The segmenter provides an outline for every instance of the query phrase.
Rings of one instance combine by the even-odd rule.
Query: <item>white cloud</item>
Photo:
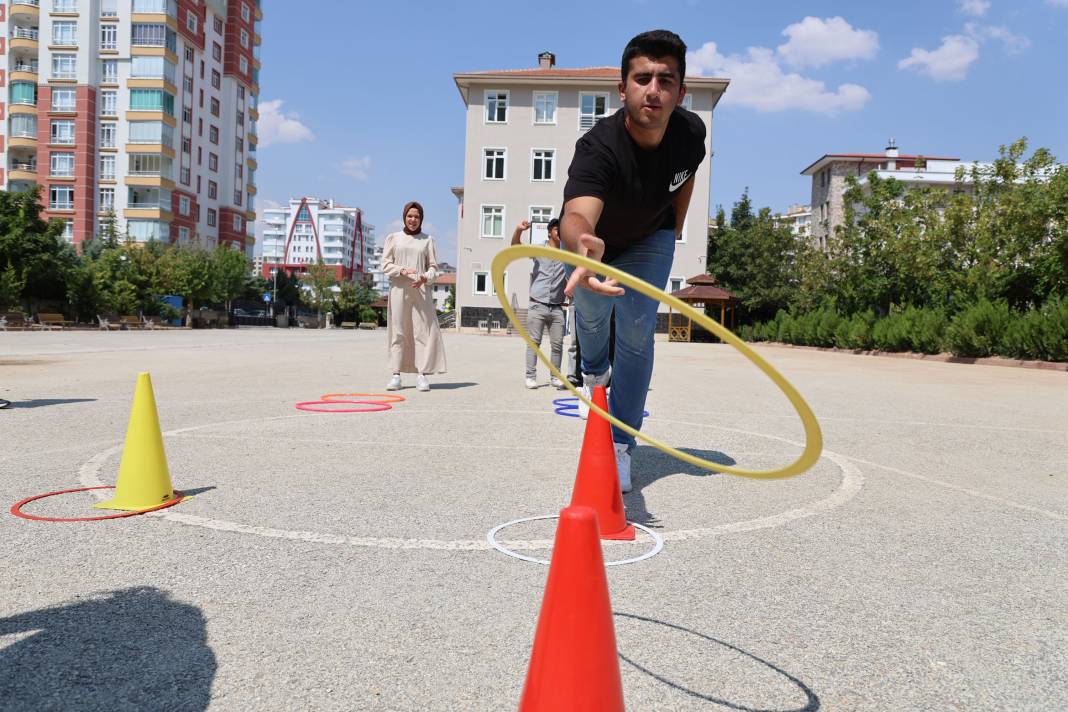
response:
[[[976,39],[963,35],[952,35],[943,38],[942,44],[934,50],[929,51],[919,48],[912,49],[910,56],[899,61],[898,69],[912,69],[928,76],[937,81],[959,81],[965,78],[969,68],[979,57],[979,44]]]
[[[835,61],[854,59],[873,59],[879,48],[878,35],[875,31],[856,29],[841,17],[823,19],[807,16],[801,21],[789,26],[781,33],[789,38],[788,42],[777,47],[778,54],[791,65],[802,67],[820,67]]]
[[[976,17],[982,17],[987,13],[991,6],[990,0],[958,0],[958,11],[964,14]]]
[[[292,112],[282,113],[281,108],[283,100],[260,101],[259,109],[258,130],[260,142],[260,147],[278,143],[295,143],[314,140],[314,136],[310,129],[299,121],[299,114]]]
[[[1063,7],[1068,8],[1068,0],[1047,0],[1047,4],[1056,7]]]
[[[339,169],[342,174],[361,180],[367,180],[369,177],[369,173],[371,166],[371,156],[363,156],[361,157],[355,157],[347,159],[340,164]]]
[[[775,54],[771,49],[760,47],[749,47],[744,55],[733,54],[726,57],[719,53],[715,42],[706,42],[700,49],[687,53],[687,70],[697,74],[728,77],[732,82],[723,99],[723,104],[734,104],[768,112],[798,109],[819,113],[830,114],[861,109],[871,97],[866,88],[856,84],[842,84],[834,91],[828,90],[824,82],[783,71]]]
[[[1031,43],[1028,38],[1014,33],[1004,26],[983,26],[968,22],[965,26],[965,32],[970,36],[980,42],[990,39],[995,39],[1001,41],[1006,52],[1010,54],[1017,54],[1029,48]]]

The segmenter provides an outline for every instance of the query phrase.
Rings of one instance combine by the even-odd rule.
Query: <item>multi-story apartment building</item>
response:
[[[772,216],[772,220],[780,224],[788,226],[794,235],[804,237],[809,237],[811,233],[811,221],[812,211],[810,206],[797,204],[790,205],[785,213],[777,214]]]
[[[452,190],[461,203],[458,235],[457,288],[458,327],[477,327],[480,321],[505,321],[490,279],[490,262],[508,243],[516,224],[527,218],[533,225],[529,239],[536,243],[546,241],[545,224],[561,211],[563,189],[577,140],[599,120],[619,109],[620,67],[555,68],[555,56],[548,52],[540,54],[538,68],[454,74],[454,79],[467,109],[464,184]],[[670,284],[682,286],[686,278],[705,271],[711,158],[700,164],[684,230],[676,249]],[[712,111],[729,83],[725,78],[688,77],[685,107],[697,113],[706,122],[708,156],[711,157]],[[505,277],[508,301],[526,307],[531,265],[529,260],[512,263]]]
[[[846,177],[854,177],[863,185],[873,170],[882,178],[893,178],[911,185],[938,185],[949,188],[954,186],[956,169],[963,164],[959,158],[900,154],[892,138],[883,153],[826,154],[803,170],[800,175],[811,176],[812,241],[818,246],[826,247],[827,238],[845,219],[845,206]]]
[[[375,245],[369,264],[368,270],[372,276],[371,287],[377,291],[380,295],[384,295],[388,294],[390,287],[389,280],[382,268],[382,257],[384,249],[384,245]]]
[[[228,244],[252,255],[257,137],[256,133],[261,9],[259,0],[10,0],[0,5],[0,67],[6,67],[7,85],[0,106],[6,116],[0,138],[1,182],[9,191],[41,184],[45,218],[64,220],[66,237],[77,245],[98,234],[101,218],[113,210],[121,231],[135,241],[157,240],[205,245]]]
[[[342,281],[363,281],[365,274],[369,275],[375,252],[374,226],[364,221],[362,209],[342,206],[331,199],[323,200],[313,197],[290,198],[288,205],[263,210],[264,220],[261,275],[268,279],[279,267],[292,275],[304,272],[320,259],[327,265],[334,267],[337,280]]]

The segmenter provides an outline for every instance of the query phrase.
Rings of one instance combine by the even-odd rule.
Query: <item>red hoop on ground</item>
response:
[[[300,410],[309,412],[324,413],[367,413],[383,411],[392,409],[392,406],[387,403],[374,401],[340,400],[322,400],[318,401],[310,401],[297,403],[295,407]],[[324,406],[337,405],[339,404],[367,405],[373,407],[367,408],[317,408],[312,406]]]
[[[360,398],[360,402],[369,402],[392,403],[406,401],[405,397],[391,394],[361,393],[334,393],[321,396],[321,401],[330,402],[341,402],[346,399],[354,397]],[[376,399],[374,401],[370,400],[372,398]]]
[[[94,486],[56,491],[38,495],[21,500],[10,508],[10,513],[26,520],[53,522],[80,522],[116,519],[140,515],[173,506],[187,498],[179,491],[174,491],[174,499],[153,507],[141,510],[121,512],[114,514],[101,516],[68,518],[58,517],[45,517],[23,513],[20,509],[27,504],[44,498],[58,495],[102,489],[114,489],[114,486]]]

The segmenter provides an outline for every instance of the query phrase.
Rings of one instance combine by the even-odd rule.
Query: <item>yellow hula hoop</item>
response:
[[[801,474],[817,462],[822,453],[822,436],[820,427],[810,407],[794,387],[774,368],[733,333],[709,317],[680,300],[644,281],[608,265],[574,253],[543,246],[519,245],[506,248],[496,255],[491,264],[492,281],[503,310],[522,338],[552,374],[593,411],[605,418],[616,427],[670,455],[695,466],[732,475],[757,479],[779,479]],[[581,267],[616,280],[620,283],[685,315],[736,349],[770,378],[793,405],[803,424],[806,439],[803,451],[795,461],[779,469],[762,471],[722,465],[684,452],[629,426],[588,400],[571,384],[532,340],[507,301],[504,283],[504,271],[513,261],[527,257],[542,257]]]

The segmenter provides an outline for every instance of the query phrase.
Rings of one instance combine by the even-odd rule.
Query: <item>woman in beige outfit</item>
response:
[[[423,392],[430,389],[426,374],[446,372],[445,353],[430,289],[437,275],[438,266],[433,238],[422,232],[423,208],[419,203],[412,201],[405,206],[403,216],[404,230],[387,235],[382,258],[382,269],[390,280],[387,321],[390,365],[393,375],[387,386],[387,391],[401,388],[401,373],[417,373],[417,389]]]

